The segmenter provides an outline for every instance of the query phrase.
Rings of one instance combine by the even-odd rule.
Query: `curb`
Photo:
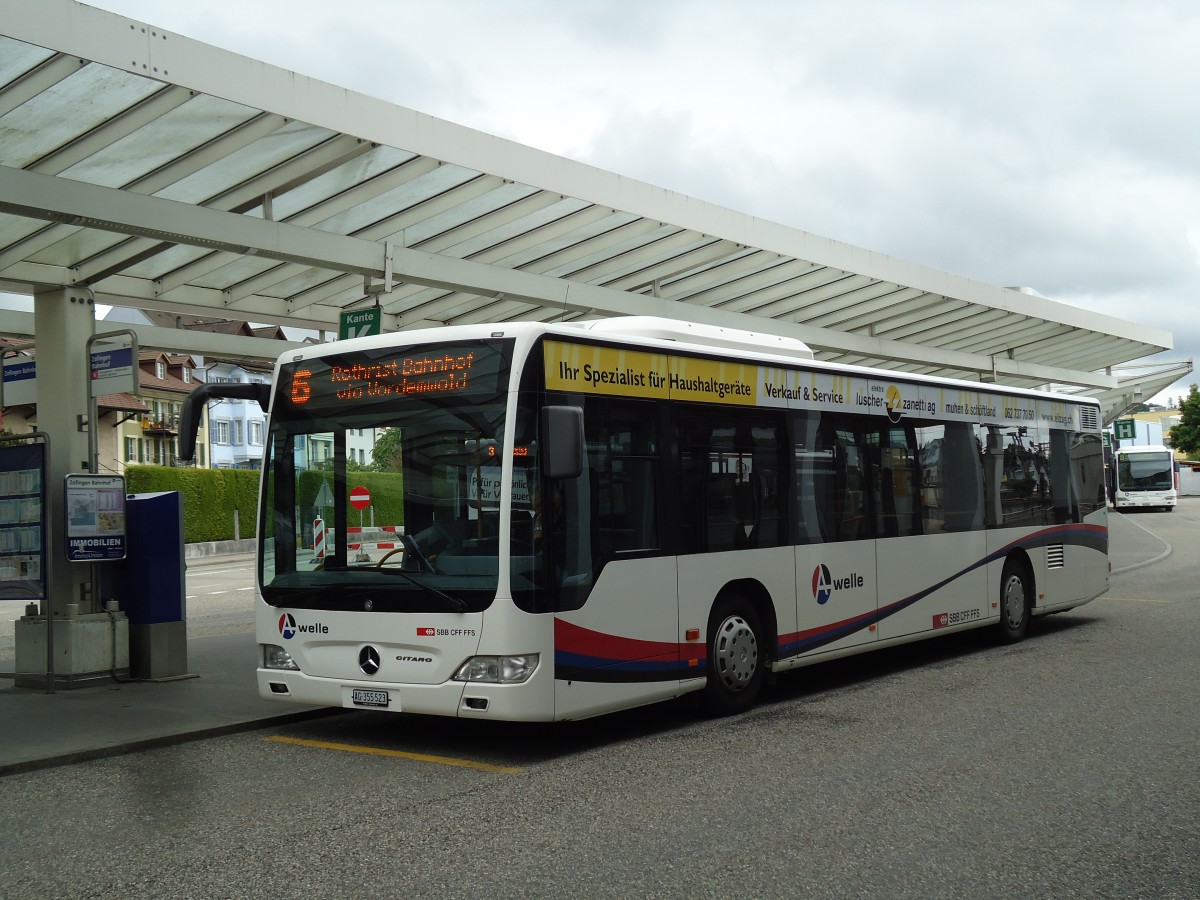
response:
[[[121,743],[99,748],[71,752],[57,756],[8,764],[0,764],[0,778],[25,773],[179,745],[184,743],[254,731],[319,718],[342,714],[348,710],[340,708],[320,708],[202,729],[184,733]]]
[[[1170,556],[1173,552],[1173,546],[1165,540],[1151,532],[1144,526],[1128,517],[1124,517],[1126,521],[1140,529],[1148,536],[1162,545],[1163,550],[1155,557],[1112,570],[1111,575],[1117,575],[1126,573],[1161,562]]]

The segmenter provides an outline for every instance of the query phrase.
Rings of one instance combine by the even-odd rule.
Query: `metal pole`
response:
[[[88,414],[88,469],[93,474],[98,474],[98,434],[97,421],[98,401],[92,389],[92,381],[90,377],[92,346],[97,341],[111,341],[117,337],[126,336],[130,342],[129,348],[131,356],[133,394],[140,397],[140,381],[138,377],[139,363],[138,358],[139,346],[136,332],[131,329],[120,330],[92,335],[86,343],[85,350],[88,362],[86,371],[90,374],[85,384],[85,391],[89,401]]]
[[[99,475],[98,422],[98,398],[93,390],[91,375],[92,365],[92,346],[97,341],[110,341],[123,336],[128,338],[132,371],[132,393],[136,396],[140,396],[139,362],[138,357],[139,349],[137,333],[131,329],[120,330],[92,335],[86,342],[85,351],[87,358],[85,390],[88,401],[88,420],[87,425],[88,447],[88,469],[94,475]],[[101,611],[100,602],[101,588],[97,564],[93,562],[90,566],[90,607],[93,612]],[[113,665],[115,670],[116,660],[114,651]]]
[[[52,608],[49,593],[49,580],[48,573],[45,577],[45,587],[43,604],[46,621],[47,636],[46,640],[47,652],[47,686],[46,691],[49,695],[55,693],[54,678],[54,662]],[[45,538],[43,552],[47,557],[50,552],[50,530],[43,519],[42,527]],[[50,443],[49,434],[38,432],[45,444],[45,454],[48,459],[50,455]],[[47,461],[43,461],[43,476],[49,467]]]

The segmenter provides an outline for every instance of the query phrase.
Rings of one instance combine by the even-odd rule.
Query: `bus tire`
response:
[[[1023,639],[1027,632],[1031,616],[1031,599],[1033,595],[1032,577],[1023,561],[1015,557],[1008,557],[1003,568],[1000,589],[1000,619],[996,631],[997,638],[1003,643],[1015,643]]]
[[[707,682],[703,694],[704,710],[713,716],[727,716],[742,712],[754,705],[763,683],[766,666],[761,621],[753,605],[740,594],[728,594],[718,598],[709,617]]]

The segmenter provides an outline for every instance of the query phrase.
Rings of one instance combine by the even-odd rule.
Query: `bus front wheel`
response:
[[[1027,632],[1031,614],[1032,578],[1024,564],[1016,558],[1009,558],[1004,565],[1000,589],[1000,621],[996,632],[1002,643],[1014,643],[1021,640]]]
[[[704,692],[704,708],[712,715],[725,716],[743,712],[755,703],[763,682],[766,662],[762,642],[762,626],[754,607],[740,595],[728,595],[718,599],[709,617],[707,683]]]

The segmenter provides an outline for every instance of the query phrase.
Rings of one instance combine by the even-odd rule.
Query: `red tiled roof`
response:
[[[183,393],[189,393],[196,387],[195,383],[186,382],[181,378],[173,374],[167,369],[165,377],[157,378],[155,362],[166,362],[166,355],[158,353],[143,354],[139,362],[139,385],[144,389],[148,388]]]
[[[126,393],[100,395],[97,399],[98,409],[102,411],[109,410],[131,412],[147,412],[149,407],[132,394]]]

